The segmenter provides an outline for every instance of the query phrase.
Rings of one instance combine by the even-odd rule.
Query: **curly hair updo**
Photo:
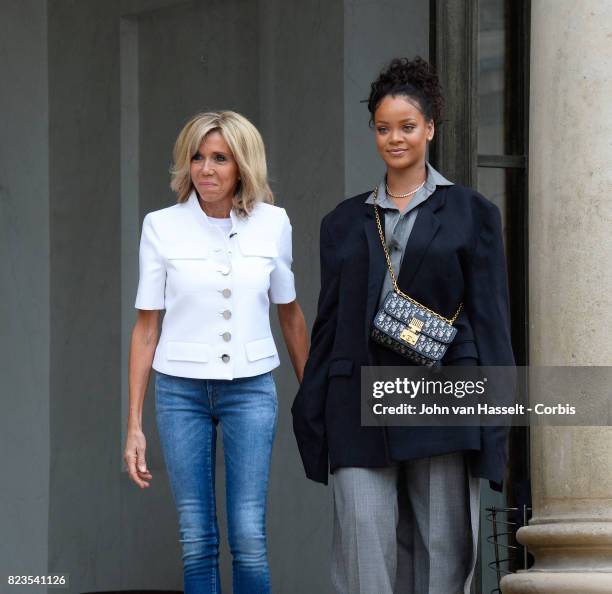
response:
[[[433,67],[419,55],[412,60],[405,58],[394,58],[387,67],[381,71],[378,77],[371,85],[371,89],[368,101],[368,109],[370,113],[370,126],[373,125],[375,111],[386,96],[404,96],[416,103],[427,122],[433,121],[436,126],[441,123],[442,115],[443,99],[438,77]]]

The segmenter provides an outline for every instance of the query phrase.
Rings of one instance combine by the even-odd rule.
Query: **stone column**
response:
[[[612,3],[605,0],[532,0],[531,35],[530,158],[530,275],[531,365],[612,365],[612,264],[612,20]],[[534,568],[506,577],[502,582],[503,594],[612,593],[612,429],[608,427],[541,427],[532,429],[531,457],[534,514],[529,526],[519,530],[518,539],[536,556]]]

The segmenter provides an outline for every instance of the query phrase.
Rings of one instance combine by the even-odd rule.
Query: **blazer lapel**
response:
[[[402,290],[410,294],[411,287],[426,252],[440,227],[440,222],[435,212],[444,206],[446,194],[446,187],[439,189],[420,206],[414,225],[407,243],[398,277],[398,284]]]
[[[385,274],[388,274],[386,261],[374,213],[374,206],[369,204],[364,204],[364,229],[368,246],[368,282],[366,312],[366,336],[369,338],[371,323],[375,315]]]

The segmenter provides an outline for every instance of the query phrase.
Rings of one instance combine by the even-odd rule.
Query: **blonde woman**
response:
[[[269,303],[277,304],[280,323],[298,381],[302,378],[308,347],[305,321],[295,293],[292,263],[291,226],[285,210],[274,205],[268,182],[264,146],[259,132],[245,117],[230,111],[197,114],[182,129],[175,144],[171,187],[177,193],[177,204],[148,214],[144,219],[140,249],[140,275],[136,303],[138,314],[132,335],[129,368],[130,401],[127,439],[124,457],[132,480],[141,488],[149,487],[152,476],[147,467],[145,455],[146,444],[141,422],[142,405],[151,367],[156,370],[156,419],[171,487],[178,513],[186,594],[220,593],[218,562],[219,537],[215,507],[215,454],[217,426],[222,432],[225,459],[228,537],[233,560],[233,590],[235,594],[270,593],[265,524],[265,513],[270,459],[277,418],[277,398],[271,370],[280,364],[269,321]],[[166,311],[160,336],[159,325],[161,309]]]

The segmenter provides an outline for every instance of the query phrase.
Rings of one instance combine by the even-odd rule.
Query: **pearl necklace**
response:
[[[387,184],[385,183],[387,195],[388,195],[393,198],[405,198],[413,195],[421,189],[425,184],[425,179],[420,185],[413,190],[405,194],[403,194],[395,195],[391,193]]]

